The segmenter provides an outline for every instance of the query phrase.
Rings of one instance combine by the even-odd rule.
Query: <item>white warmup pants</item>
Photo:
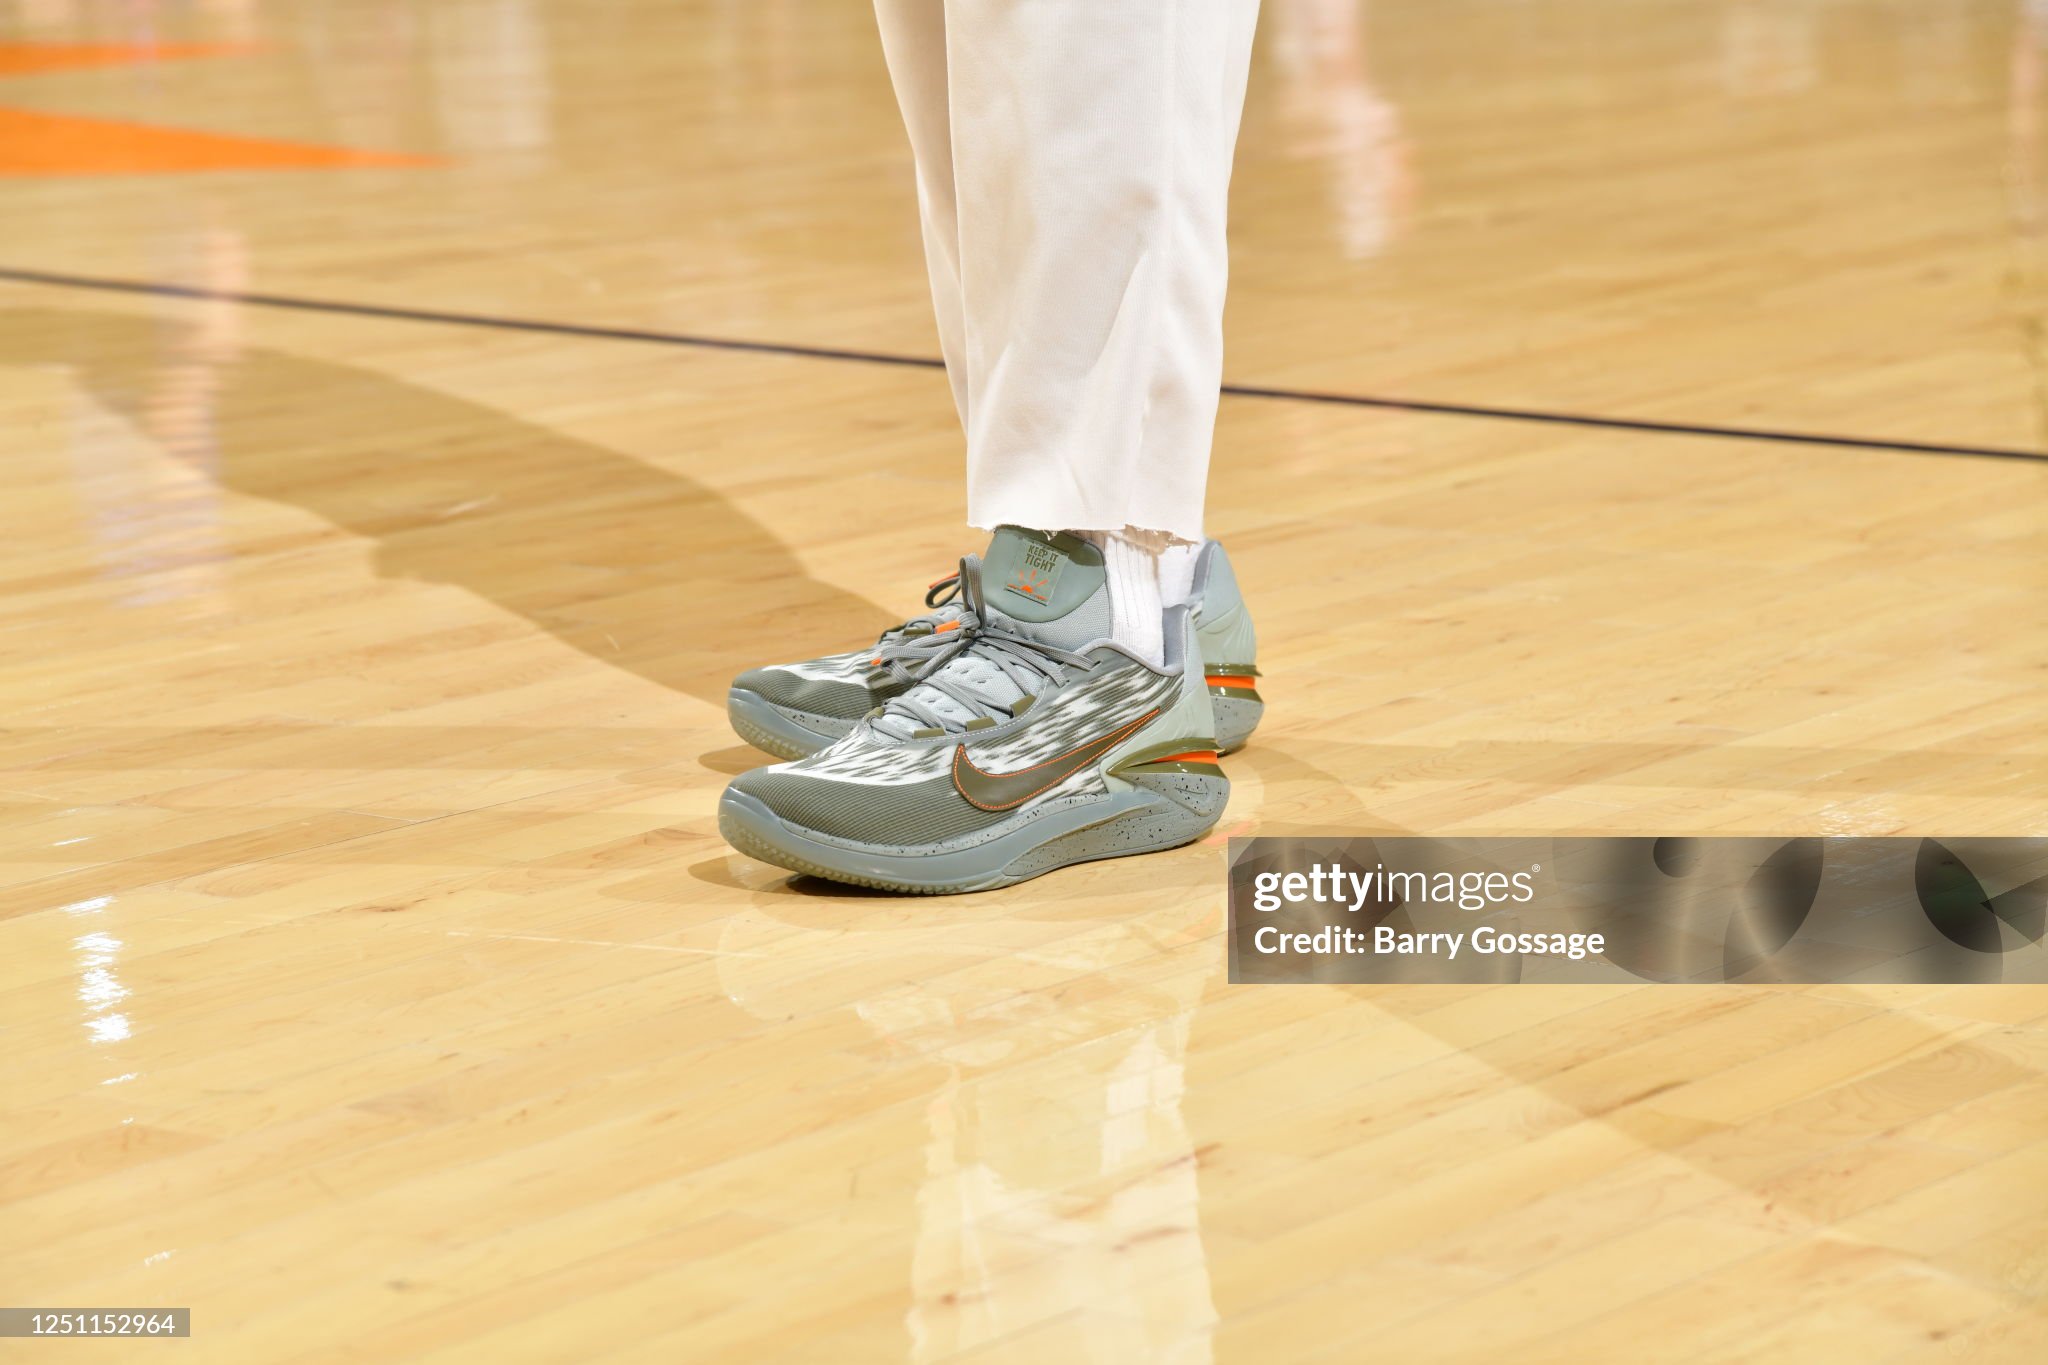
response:
[[[1226,204],[1259,0],[875,0],[887,61],[914,153],[927,259],[944,357],[967,440],[968,522],[986,530],[1004,522],[1045,530],[1152,531],[1190,542],[1203,537],[1203,502],[1222,367],[1222,316],[1227,277]]]

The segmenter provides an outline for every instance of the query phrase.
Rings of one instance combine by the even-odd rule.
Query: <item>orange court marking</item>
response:
[[[97,175],[263,169],[317,169],[418,167],[442,164],[440,158],[235,135],[0,107],[0,176]]]
[[[36,74],[54,71],[222,56],[244,55],[256,49],[246,44],[173,43],[162,44],[56,43],[0,41],[0,77]]]

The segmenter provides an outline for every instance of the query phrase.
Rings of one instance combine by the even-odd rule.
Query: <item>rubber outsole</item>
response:
[[[735,850],[755,859],[796,873],[892,892],[935,895],[948,893],[949,887],[924,886],[838,870],[816,863],[757,834],[750,825],[729,816],[728,805],[737,795],[729,792],[721,799],[719,816],[720,834]]]
[[[1262,700],[1248,698],[1219,696],[1212,693],[1211,704],[1216,730],[1219,754],[1226,755],[1243,748],[1262,719],[1264,707]]]
[[[739,737],[753,746],[784,760],[796,760],[820,751],[834,742],[840,736],[815,732],[789,719],[758,693],[736,686],[729,689],[727,703],[728,722]]]
[[[1194,778],[1178,774],[1141,781],[1094,804],[1053,812],[981,847],[939,854],[851,848],[779,818],[757,797],[728,788],[718,808],[721,835],[739,852],[794,872],[881,890],[912,894],[955,894],[1008,887],[1066,866],[1114,857],[1166,850],[1192,843],[1215,826],[1227,798],[1228,782],[1220,777]]]

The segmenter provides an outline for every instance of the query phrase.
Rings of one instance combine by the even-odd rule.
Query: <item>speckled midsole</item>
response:
[[[720,801],[719,822],[728,840],[753,855],[802,872],[894,888],[934,891],[971,891],[1007,885],[1071,863],[1175,847],[1199,837],[1215,824],[1227,799],[1228,783],[1221,776],[1196,779],[1173,773],[1170,784],[1164,777],[1142,779],[1082,803],[1062,805],[1022,819],[1015,827],[990,837],[984,834],[966,847],[933,846],[911,850],[857,845],[827,837],[780,819],[759,799],[730,789]]]

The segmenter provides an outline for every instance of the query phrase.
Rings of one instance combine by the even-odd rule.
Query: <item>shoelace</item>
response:
[[[887,630],[878,638],[877,644],[885,646],[902,639],[932,636],[952,618],[941,611],[958,596],[960,578],[957,572],[936,581],[929,586],[924,600],[930,611],[907,619],[898,625]]]
[[[995,723],[1022,713],[1036,698],[1036,690],[1048,679],[1055,687],[1065,682],[1067,668],[1086,669],[1091,662],[1086,656],[1051,646],[1015,631],[988,616],[982,589],[979,558],[971,555],[963,558],[959,575],[933,585],[927,601],[949,584],[962,599],[962,610],[951,629],[883,646],[875,661],[899,680],[914,683],[913,688],[887,702],[878,720],[892,716],[916,721],[923,728],[962,733],[970,723],[948,718],[914,695],[918,687],[928,687],[962,706],[974,718]],[[992,696],[959,677],[939,677],[948,664],[961,657],[972,657],[994,666],[1022,695],[1011,700]]]

